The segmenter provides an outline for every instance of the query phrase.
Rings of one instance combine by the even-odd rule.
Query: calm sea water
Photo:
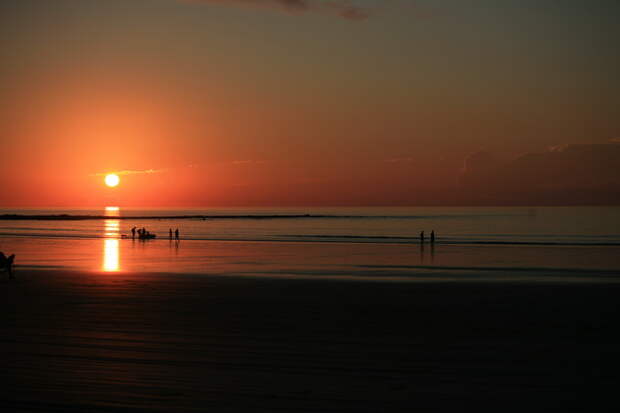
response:
[[[455,278],[459,279],[514,278],[613,280],[620,274],[620,207],[483,208],[302,208],[144,209],[108,207],[97,209],[0,209],[0,214],[38,215],[105,216],[105,219],[69,220],[0,220],[0,251],[17,254],[18,268],[59,267],[113,272],[136,271],[178,272],[229,275],[322,276],[410,279]],[[133,226],[142,227],[157,235],[157,239],[144,241],[130,239]],[[180,231],[181,241],[169,240],[169,229]],[[436,243],[430,246],[427,239],[432,229],[436,234]],[[427,242],[421,245],[419,233],[425,231]]]

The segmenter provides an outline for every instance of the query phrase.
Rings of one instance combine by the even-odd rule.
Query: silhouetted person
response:
[[[131,228],[132,238],[132,239],[135,238],[136,231],[136,227],[135,226]]]
[[[420,243],[423,244],[424,242],[425,237],[424,236],[424,231],[421,231],[420,236]]]
[[[172,235],[172,230],[170,227],[169,232],[169,239],[172,240],[173,234]]]
[[[435,235],[434,230],[431,232],[430,239],[431,244],[433,244],[435,241]]]
[[[175,231],[175,238],[178,242],[179,238],[179,232],[178,227]]]
[[[0,252],[0,269],[4,269],[8,272],[9,276],[9,280],[14,278],[12,271],[13,262],[15,257],[15,254],[13,254],[8,257],[5,256],[3,252]]]

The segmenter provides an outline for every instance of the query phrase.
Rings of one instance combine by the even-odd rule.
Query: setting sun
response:
[[[119,176],[115,174],[109,174],[105,176],[105,184],[109,187],[115,187],[119,184],[120,180]]]

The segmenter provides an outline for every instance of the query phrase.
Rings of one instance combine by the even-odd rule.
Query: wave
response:
[[[620,242],[583,241],[579,242],[569,240],[565,241],[497,240],[453,239],[441,239],[432,244],[428,240],[422,245],[418,237],[372,236],[342,235],[274,235],[261,237],[243,236],[203,236],[192,235],[183,237],[183,241],[207,241],[238,242],[311,243],[348,243],[381,244],[396,244],[413,245],[433,247],[434,245],[441,246],[537,246],[614,247],[620,246]],[[73,233],[60,233],[14,232],[0,232],[0,237],[64,239],[119,239],[132,240],[131,236],[127,234],[121,234],[113,236],[97,233],[82,233],[72,229],[61,230]],[[169,241],[167,233],[159,237],[148,242]]]
[[[447,239],[443,239],[434,243],[438,245],[531,245],[552,246],[556,245],[561,246],[620,246],[620,242],[602,242],[598,241],[586,242],[564,241],[547,241],[503,240]],[[401,236],[369,236],[347,235],[282,235],[290,240],[295,240],[300,239],[305,241],[326,242],[341,242],[349,240],[352,242],[387,243],[420,244],[420,238],[417,236],[413,237]],[[431,245],[427,238],[425,245]]]
[[[354,265],[352,269],[314,269],[302,270],[293,268],[284,270],[250,271],[240,273],[244,275],[279,275],[315,277],[342,278],[353,280],[368,278],[376,280],[400,280],[449,281],[469,282],[474,281],[509,281],[564,282],[568,281],[587,282],[597,281],[608,282],[620,282],[620,275],[617,270],[605,268],[591,268],[529,267],[463,266],[396,265]]]
[[[420,265],[358,265],[357,268],[396,270],[438,270],[461,271],[486,271],[490,272],[497,271],[506,271],[524,273],[552,273],[569,274],[573,273],[578,274],[588,273],[589,274],[604,275],[616,278],[620,278],[620,274],[617,269],[587,268],[570,268],[548,267],[499,267],[493,266],[489,267],[485,266],[442,266]]]

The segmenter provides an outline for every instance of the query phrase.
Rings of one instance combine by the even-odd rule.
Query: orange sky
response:
[[[0,68],[0,133],[3,156],[0,166],[0,206],[95,206],[112,203],[127,206],[291,205],[414,205],[501,202],[524,202],[520,195],[491,198],[485,185],[463,186],[464,161],[473,153],[489,151],[512,177],[521,175],[512,161],[527,153],[547,154],[552,146],[569,144],[618,146],[611,140],[620,136],[619,53],[615,46],[617,3],[545,5],[516,2],[500,6],[481,0],[469,6],[450,1],[441,6],[413,8],[394,0],[387,8],[372,0],[349,3],[355,6],[325,8],[313,0],[294,10],[275,0],[261,2],[265,7],[247,7],[236,1],[181,2],[173,0],[60,0],[53,5],[27,0],[1,6],[2,61]],[[590,174],[602,161],[586,149],[560,168],[582,169],[594,178],[587,181],[588,190],[613,192],[620,181],[617,172],[606,170]],[[104,187],[102,173],[121,172],[121,185],[113,189]],[[533,192],[550,186],[531,182]],[[562,171],[547,174],[556,182]]]

